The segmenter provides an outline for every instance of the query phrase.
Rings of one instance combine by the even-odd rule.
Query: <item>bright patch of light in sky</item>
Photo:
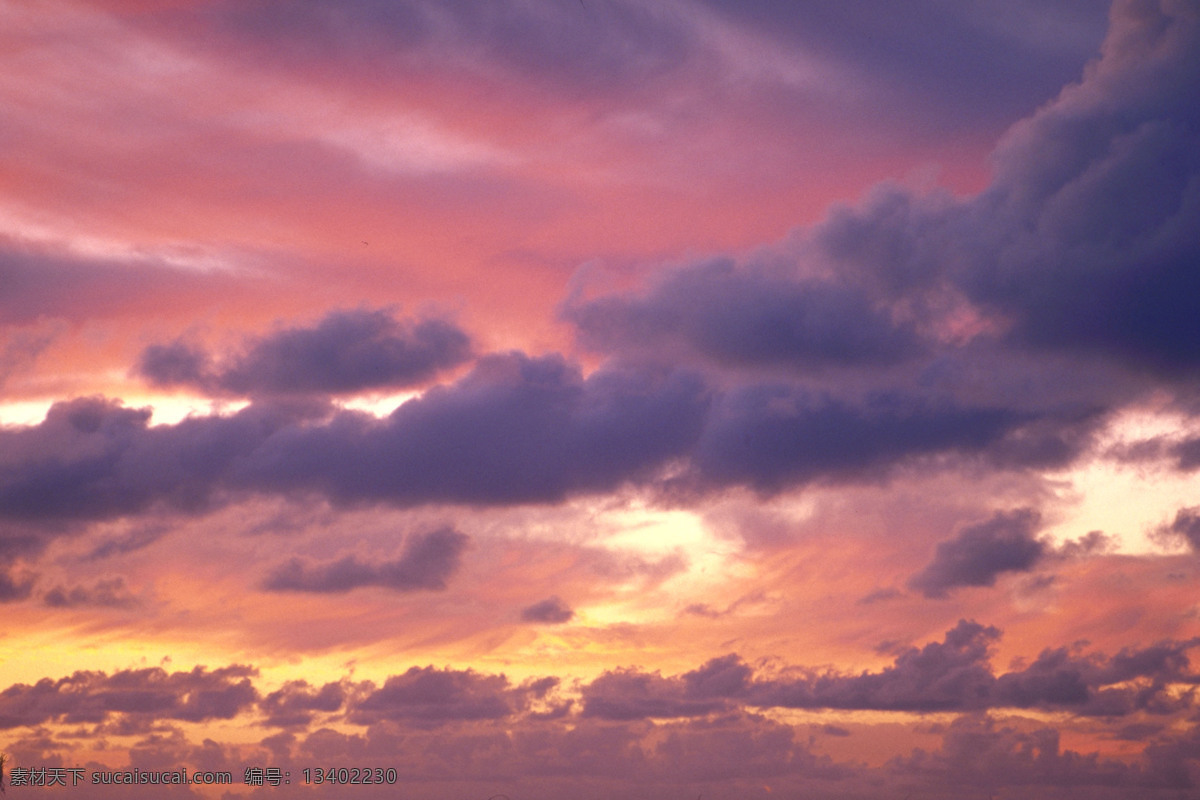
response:
[[[1148,409],[1122,412],[1101,438],[1097,450],[1102,456],[1053,478],[1066,484],[1060,496],[1072,507],[1064,518],[1044,531],[1057,542],[1075,539],[1093,530],[1098,530],[1113,538],[1119,552],[1134,554],[1162,552],[1163,547],[1150,536],[1155,529],[1172,521],[1166,514],[1197,503],[1195,474],[1182,473],[1158,460],[1135,463],[1121,463],[1103,455],[1112,448],[1162,437],[1168,441],[1181,439],[1189,434],[1187,422],[1181,415],[1164,409]]]

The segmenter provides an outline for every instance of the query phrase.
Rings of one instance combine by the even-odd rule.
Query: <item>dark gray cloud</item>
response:
[[[1046,545],[1034,536],[1040,525],[1040,515],[1032,509],[1020,509],[1009,512],[998,512],[989,520],[964,527],[953,539],[938,543],[933,561],[909,581],[909,586],[920,591],[928,597],[945,597],[950,590],[961,587],[992,586],[1000,573],[1015,571],[1029,571],[1046,552]]]
[[[92,671],[80,671],[56,681],[46,678],[33,685],[15,684],[0,693],[0,728],[29,727],[51,722],[62,722],[70,724],[105,722],[112,714],[145,715],[155,718],[196,722],[214,719],[231,719],[254,704],[259,696],[250,679],[258,673],[252,668],[237,665],[209,671],[201,666],[189,672],[168,673],[160,668],[118,671],[111,674]]]
[[[387,310],[333,310],[312,327],[285,327],[246,342],[242,352],[217,359],[203,349],[180,340],[166,345],[153,345],[143,350],[137,372],[159,386],[185,385],[205,391],[240,395],[283,394],[336,394],[384,388],[401,388],[425,382],[442,370],[462,363],[470,356],[470,337],[452,323],[443,319],[398,320]]]
[[[841,366],[874,366],[892,363],[919,353],[921,346],[912,323],[897,321],[886,307],[878,307],[862,289],[830,281],[806,280],[753,267],[739,269],[729,260],[717,260],[668,272],[642,295],[610,295],[591,300],[571,299],[563,306],[562,315],[576,326],[582,343],[596,350],[631,354],[677,350],[681,356],[692,352],[726,365],[814,367]]]
[[[273,570],[264,583],[264,588],[273,591],[297,591],[321,593],[338,593],[365,586],[378,586],[398,591],[441,590],[446,589],[446,582],[459,568],[462,552],[467,548],[468,536],[450,528],[441,528],[428,533],[409,535],[399,560],[365,564],[352,555],[326,564],[311,564],[295,558]]]
[[[568,622],[574,617],[575,613],[559,596],[555,595],[533,604],[521,610],[521,620],[531,622],[557,624]]]

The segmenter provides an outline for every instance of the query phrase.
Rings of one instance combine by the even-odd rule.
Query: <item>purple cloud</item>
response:
[[[878,307],[861,288],[829,281],[803,280],[757,268],[738,269],[728,260],[717,260],[669,272],[642,295],[610,295],[587,301],[572,299],[564,305],[562,315],[576,326],[581,342],[595,350],[631,354],[675,351],[682,355],[693,353],[726,365],[810,368],[840,366],[879,366],[917,355],[923,349],[911,322],[896,321],[887,307]]]
[[[200,666],[189,672],[168,673],[160,668],[118,671],[109,675],[102,672],[78,672],[60,680],[42,679],[36,685],[15,684],[0,693],[0,728],[28,727],[58,721],[70,724],[103,722],[113,714],[146,715],[155,718],[196,722],[214,719],[231,719],[254,704],[259,695],[250,680],[258,673],[252,668],[236,665],[210,671]]]
[[[334,682],[327,683],[318,689],[302,680],[288,682],[281,688],[264,696],[259,703],[259,707],[266,717],[265,724],[275,727],[300,727],[308,725],[318,712],[331,713],[341,709],[348,695],[345,685]]]
[[[1000,573],[1030,570],[1046,552],[1045,544],[1033,536],[1040,525],[1040,516],[1030,508],[1009,512],[997,512],[990,520],[965,527],[953,538],[937,545],[933,561],[909,581],[909,586],[919,590],[928,597],[945,597],[950,590],[961,587],[992,586]]]
[[[468,536],[450,528],[441,528],[425,534],[413,534],[408,537],[402,555],[398,560],[367,564],[351,556],[326,564],[309,564],[299,559],[293,559],[273,570],[264,583],[264,588],[273,591],[297,591],[319,593],[339,593],[366,586],[379,586],[402,592],[422,590],[444,590],[448,579],[456,572],[468,541]]]
[[[186,385],[205,391],[246,396],[282,394],[337,394],[383,388],[398,388],[415,385],[430,379],[441,370],[463,363],[470,355],[469,337],[451,322],[437,318],[397,321],[389,311],[360,309],[332,311],[314,326],[284,328],[247,341],[242,352],[216,360],[208,352],[181,341],[145,348],[136,371],[158,386]]]
[[[502,675],[485,675],[472,670],[438,669],[431,666],[423,668],[412,667],[403,674],[389,677],[382,687],[371,690],[353,704],[348,717],[354,724],[369,725],[385,720],[408,721],[421,725],[461,721],[498,719],[508,717],[526,709],[531,699],[542,696],[558,682],[554,679],[537,681],[515,687]]]
[[[1185,543],[1193,552],[1200,553],[1200,506],[1179,509],[1173,521],[1168,525],[1162,527],[1158,530],[1158,534],[1165,539]]]
[[[123,577],[98,580],[90,586],[79,585],[68,588],[60,585],[46,591],[42,597],[42,602],[49,607],[58,608],[89,607],[124,607],[136,604],[138,600],[127,590]]]
[[[529,622],[560,624],[568,622],[575,617],[575,613],[559,596],[555,595],[533,604],[521,610],[521,620]]]

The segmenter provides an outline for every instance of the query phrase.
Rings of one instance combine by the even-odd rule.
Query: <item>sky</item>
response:
[[[451,0],[0,0],[0,750],[12,796],[49,773],[83,798],[394,798],[471,800],[853,798],[1184,798],[1200,793],[1200,8],[1194,0],[854,0]],[[230,773],[230,785],[94,786],[106,773]],[[330,788],[343,767],[367,782]]]

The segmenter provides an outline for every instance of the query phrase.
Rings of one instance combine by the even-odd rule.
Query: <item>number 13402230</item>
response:
[[[375,785],[379,784],[390,785],[397,783],[397,771],[393,768],[360,768],[333,767],[329,768],[304,768],[303,773],[304,783],[314,785],[325,784],[348,785]]]

